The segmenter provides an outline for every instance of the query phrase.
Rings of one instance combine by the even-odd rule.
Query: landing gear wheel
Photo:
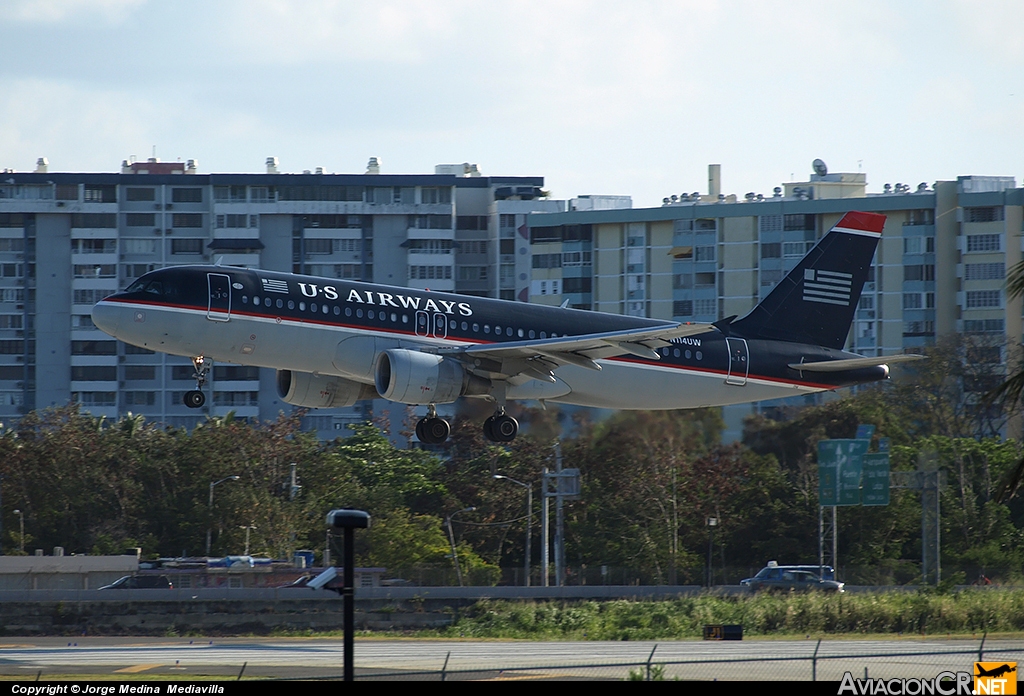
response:
[[[194,390],[183,393],[183,402],[187,407],[195,409],[200,408],[205,404],[206,398],[203,392],[198,390]]]
[[[418,439],[425,444],[440,444],[446,441],[450,434],[450,424],[445,420],[436,416],[423,418],[416,424],[416,434]]]
[[[518,432],[518,422],[512,417],[502,413],[489,417],[484,423],[483,428],[485,437],[493,442],[502,443],[508,443],[514,440]]]

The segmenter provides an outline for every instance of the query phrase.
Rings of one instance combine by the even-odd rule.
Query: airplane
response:
[[[192,359],[196,389],[185,393],[183,403],[194,409],[206,403],[202,389],[213,360],[276,369],[278,394],[286,403],[309,408],[347,407],[359,400],[377,398],[428,408],[415,427],[420,442],[440,445],[450,434],[450,424],[437,415],[436,406],[467,397],[493,400],[496,412],[483,423],[483,433],[491,442],[509,443],[517,436],[518,422],[504,411],[509,400],[531,400],[612,409],[674,409],[729,405],[824,391],[887,379],[890,365],[924,356],[861,357],[843,349],[886,216],[852,211],[844,216],[757,306],[741,319],[731,316],[712,323],[684,323],[320,277],[216,265],[178,266],[152,271],[93,306],[93,324],[115,338],[136,346]]]

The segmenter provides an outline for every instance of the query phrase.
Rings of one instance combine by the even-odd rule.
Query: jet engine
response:
[[[383,398],[401,403],[424,405],[435,403],[450,403],[462,396],[475,396],[488,394],[491,382],[466,371],[459,362],[433,354],[403,349],[391,349],[380,352],[375,365],[375,382],[377,391]]]
[[[278,370],[276,374],[278,395],[286,402],[293,405],[310,408],[326,408],[350,406],[360,400],[377,398],[373,386],[334,376],[325,376],[287,370]]]

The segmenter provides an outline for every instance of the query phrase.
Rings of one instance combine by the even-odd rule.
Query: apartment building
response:
[[[885,184],[881,193],[868,193],[864,173],[830,173],[819,160],[807,181],[786,183],[767,196],[751,192],[742,197],[721,194],[719,166],[709,168],[709,192],[672,195],[656,208],[580,211],[528,216],[532,277],[523,288],[530,301],[557,305],[567,300],[573,307],[682,321],[711,321],[748,312],[848,210],[884,213],[888,218],[846,348],[865,355],[889,355],[933,344],[939,336],[955,332],[1003,338],[1007,345],[1018,345],[1022,338],[1021,301],[1005,296],[1006,270],[1021,260],[1024,193],[1011,177],[973,176],[915,186]],[[739,406],[725,409],[730,437],[736,438],[751,407]]]
[[[117,173],[57,173],[41,158],[34,172],[0,172],[0,421],[8,423],[32,409],[77,402],[94,414],[115,418],[129,411],[172,426],[191,427],[208,416],[234,412],[239,417],[266,420],[291,409],[277,395],[273,371],[236,365],[215,365],[209,382],[207,406],[197,412],[182,405],[182,393],[195,387],[189,360],[120,344],[92,326],[91,305],[153,269],[177,264],[218,263],[512,299],[517,260],[511,240],[524,227],[527,212],[567,210],[568,202],[546,200],[541,177],[483,176],[475,164],[439,165],[433,174],[385,174],[374,157],[363,174],[329,174],[320,169],[297,174],[280,172],[276,158],[267,158],[266,173],[200,174],[194,160],[183,163],[125,161]],[[326,438],[369,415],[368,405],[309,413],[304,426]]]

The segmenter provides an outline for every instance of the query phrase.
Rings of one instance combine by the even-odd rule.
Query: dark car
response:
[[[103,590],[116,589],[173,589],[173,585],[167,576],[162,575],[158,576],[124,576],[109,585],[103,586],[97,589]]]
[[[752,578],[748,578],[741,581],[741,585],[752,591],[766,590],[773,591],[803,591],[818,590],[828,592],[844,592],[844,583],[829,579],[823,579],[816,573],[798,566],[773,566],[769,565]]]

